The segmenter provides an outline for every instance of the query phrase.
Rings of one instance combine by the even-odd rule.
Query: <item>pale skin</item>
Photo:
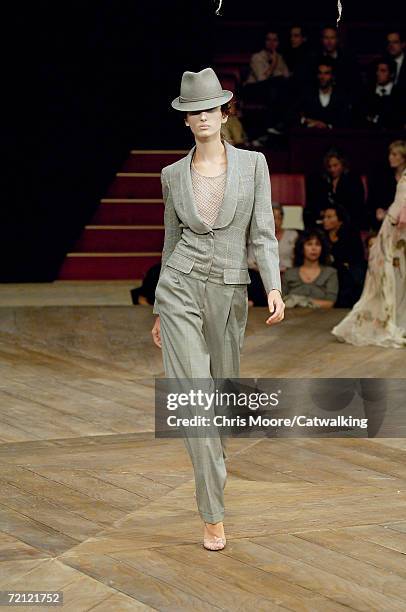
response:
[[[193,162],[196,169],[200,174],[207,176],[216,176],[224,172],[227,166],[227,158],[225,148],[221,141],[220,132],[222,124],[226,123],[227,115],[221,113],[221,105],[213,108],[200,111],[188,112],[185,118],[185,126],[189,127],[195,137],[196,147]],[[268,295],[268,303],[270,314],[265,323],[270,326],[283,321],[285,306],[280,292],[276,289],[270,291]],[[224,526],[222,521],[214,524],[204,522],[204,537],[209,538],[215,536],[224,537]],[[158,314],[151,332],[156,347],[162,348],[162,343],[160,331],[160,318]]]
[[[314,237],[304,243],[303,250],[304,248],[304,259],[303,263],[299,268],[299,274],[304,283],[308,283],[312,282],[318,277],[321,272],[321,269],[319,261],[322,251],[322,247],[318,239]],[[311,298],[312,302],[320,307],[328,309],[333,307],[334,302],[330,300]]]
[[[401,151],[394,147],[390,149],[388,158],[390,167],[394,170],[396,179],[398,182],[402,174],[406,167],[406,158],[402,155]],[[386,214],[386,210],[382,208],[376,208],[376,217],[378,221],[382,221]],[[406,220],[402,214],[398,224],[399,229],[404,229],[406,226]]]

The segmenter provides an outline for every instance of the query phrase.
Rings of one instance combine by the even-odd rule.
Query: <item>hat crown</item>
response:
[[[222,96],[223,92],[221,84],[217,76],[212,68],[206,68],[198,72],[187,71],[183,73],[181,84],[179,101],[184,102],[190,102],[208,100],[214,98],[218,98]]]

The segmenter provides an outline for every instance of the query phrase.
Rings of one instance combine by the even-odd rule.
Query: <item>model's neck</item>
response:
[[[196,147],[194,155],[194,160],[200,162],[213,162],[225,160],[223,159],[226,154],[225,146],[219,138],[215,140],[211,140],[201,141],[196,140]]]

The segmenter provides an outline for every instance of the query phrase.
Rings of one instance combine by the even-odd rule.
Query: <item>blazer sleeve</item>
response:
[[[169,257],[173,251],[181,236],[182,230],[179,226],[180,220],[176,212],[171,194],[169,181],[164,168],[161,173],[161,177],[162,191],[164,203],[164,220],[165,232],[163,249],[162,254],[160,277]],[[153,309],[153,314],[159,315],[156,298],[155,298]]]
[[[275,225],[272,207],[270,175],[266,159],[263,153],[259,152],[257,154],[255,177],[255,194],[250,227],[250,238],[252,245],[253,253],[267,294],[273,289],[281,290],[281,280],[280,276],[278,243],[275,233]]]

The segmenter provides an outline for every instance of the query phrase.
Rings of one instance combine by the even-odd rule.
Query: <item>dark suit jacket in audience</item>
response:
[[[304,221],[306,226],[314,225],[319,218],[322,210],[326,208],[330,204],[338,204],[344,207],[348,214],[351,224],[354,229],[368,229],[369,226],[367,210],[365,204],[365,193],[363,184],[359,175],[348,170],[341,176],[337,184],[336,191],[333,191],[331,178],[326,174],[321,174],[311,175],[306,178],[306,206],[304,210]]]
[[[365,91],[355,112],[356,116],[356,121],[360,127],[375,127],[390,129],[399,129],[406,123],[406,105],[401,91],[397,86],[393,86],[390,94],[381,95],[376,92],[376,84],[374,84]]]
[[[394,171],[388,167],[383,167],[381,168],[375,168],[368,177],[368,191],[367,208],[370,225],[374,230],[378,230],[380,227],[382,222],[376,219],[376,209],[381,208],[387,210],[394,200],[397,186],[397,183]]]
[[[319,88],[316,86],[305,91],[297,103],[294,103],[291,113],[291,124],[300,125],[300,117],[302,116],[324,122],[334,128],[347,127],[349,120],[349,106],[347,97],[337,89],[333,88],[329,104],[323,107],[320,101],[319,94]]]

